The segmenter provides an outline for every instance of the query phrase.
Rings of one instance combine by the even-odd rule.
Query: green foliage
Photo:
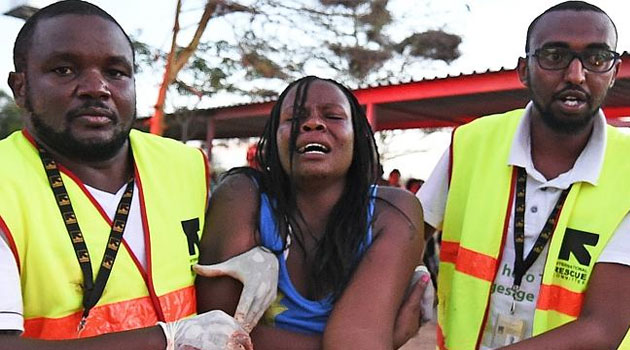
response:
[[[358,22],[369,26],[368,31],[374,33],[380,33],[386,25],[392,23],[393,19],[392,15],[387,9],[388,0],[373,0],[370,5],[370,9],[368,13],[361,15],[357,18]]]
[[[278,95],[277,91],[268,89],[260,88],[255,88],[251,91],[253,95],[258,96],[264,99],[274,98],[274,97],[278,96]]]
[[[282,70],[284,69],[270,59],[260,54],[256,51],[243,52],[242,59],[242,64],[247,70],[247,76],[251,78],[257,77],[287,79],[288,75]]]
[[[319,18],[322,27],[334,33],[334,39],[324,43],[338,57],[326,58],[330,65],[348,74],[354,83],[359,83],[371,80],[369,76],[379,73],[386,78],[397,75],[393,71],[389,72],[382,71],[385,64],[393,59],[409,62],[417,58],[425,58],[450,62],[459,57],[458,47],[461,42],[461,37],[441,30],[430,30],[419,33],[410,33],[410,36],[399,42],[392,39],[388,33],[387,29],[396,25],[396,17],[388,10],[389,0],[355,1],[348,1],[318,0],[323,6],[336,8],[339,14],[343,15],[349,31],[340,30],[339,21],[330,22],[327,18]]]
[[[457,35],[446,33],[442,31],[431,30],[421,33],[415,33],[405,39],[394,47],[397,52],[402,53],[408,48],[410,55],[423,57],[450,62],[459,57],[460,55],[458,48],[462,38]]]
[[[5,138],[13,132],[22,128],[21,113],[19,107],[15,104],[13,99],[7,94],[4,91],[0,90],[0,139]]]
[[[372,71],[377,69],[382,66],[384,62],[391,58],[391,52],[384,50],[372,50],[357,46],[344,46],[333,44],[329,47],[336,55],[347,60],[348,68],[348,73],[352,76],[360,79],[365,77]]]
[[[142,72],[144,68],[154,66],[155,62],[159,60],[162,53],[153,48],[145,43],[141,42],[137,40],[133,37],[131,37],[132,42],[135,52],[135,59],[134,70],[137,72]]]
[[[319,0],[319,1],[322,5],[330,7],[333,6],[341,6],[346,8],[355,9],[360,6],[371,2],[371,0]]]
[[[210,19],[207,29],[213,35],[204,35],[197,49],[177,77],[171,88],[181,95],[195,97],[212,96],[220,92],[227,92],[246,97],[253,100],[272,97],[288,82],[308,74],[321,74],[329,76],[349,85],[373,83],[394,77],[401,79],[410,78],[407,66],[427,61],[417,59],[423,58],[450,62],[459,57],[460,36],[438,29],[406,33],[401,37],[397,31],[401,18],[406,14],[393,13],[391,3],[404,0],[239,0],[228,2],[239,11],[216,14]],[[166,52],[136,41],[137,65],[143,70],[154,70],[156,74],[163,74]],[[181,22],[181,27],[193,31],[197,27]],[[179,47],[175,54],[179,54],[183,48]]]

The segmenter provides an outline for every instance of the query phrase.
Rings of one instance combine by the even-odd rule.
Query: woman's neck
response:
[[[298,186],[296,189],[296,202],[299,209],[305,222],[312,234],[318,237],[323,234],[331,212],[333,208],[342,196],[345,189],[345,181],[330,183],[324,186],[320,182],[319,186]]]

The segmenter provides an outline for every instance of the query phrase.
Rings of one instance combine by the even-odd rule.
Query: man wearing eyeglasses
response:
[[[547,349],[629,349],[627,340],[619,347],[630,323],[630,302],[624,292],[630,285],[630,186],[626,179],[630,173],[630,139],[606,124],[601,107],[619,69],[620,57],[615,51],[617,40],[616,28],[609,16],[596,6],[580,1],[568,1],[552,7],[536,18],[528,28],[525,58],[518,59],[518,75],[532,96],[526,109],[483,118],[455,130],[451,146],[419,193],[429,235],[435,228],[443,230],[438,297],[438,344],[441,349]]]

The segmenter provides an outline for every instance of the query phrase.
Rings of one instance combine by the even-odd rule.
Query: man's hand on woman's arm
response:
[[[194,268],[198,275],[208,277],[228,276],[240,281],[243,287],[234,316],[246,331],[250,332],[276,297],[278,274],[278,262],[276,256],[264,247],[257,246],[244,253],[231,258],[224,262],[211,265],[195,265]]]
[[[77,339],[51,341],[19,337],[19,332],[5,331],[0,331],[0,350],[65,350],[69,349],[84,350],[110,349],[125,350],[217,350],[232,349],[253,350],[249,336],[233,318],[220,311],[213,311],[170,323],[162,323],[158,326],[113,333],[92,337]]]

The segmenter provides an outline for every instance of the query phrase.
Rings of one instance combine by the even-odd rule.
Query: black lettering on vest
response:
[[[580,264],[584,266],[589,266],[591,261],[591,256],[585,246],[594,246],[598,243],[599,235],[583,231],[567,228],[563,240],[558,259],[568,261],[571,254],[573,254]]]
[[[182,228],[187,238],[188,244],[189,255],[195,255],[195,244],[198,248],[199,244],[199,238],[198,233],[200,228],[199,225],[199,218],[192,219],[181,221]]]

